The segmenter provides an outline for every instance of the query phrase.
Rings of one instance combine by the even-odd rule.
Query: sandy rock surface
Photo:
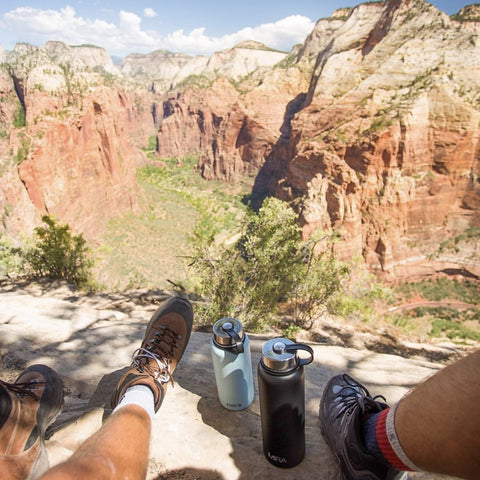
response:
[[[340,475],[336,462],[319,433],[318,405],[325,384],[331,375],[346,371],[366,385],[372,394],[382,393],[390,403],[395,402],[411,387],[442,368],[440,364],[372,352],[318,344],[312,344],[315,354],[315,361],[306,368],[306,457],[300,465],[290,470],[278,469],[267,462],[262,453],[260,417],[258,394],[249,409],[238,412],[226,411],[218,403],[209,347],[210,333],[194,332],[183,359],[175,373],[175,388],[170,388],[163,404],[155,419],[152,437],[148,479],[157,480],[167,478],[194,479],[339,479]],[[26,289],[14,289],[0,292],[0,353],[2,360],[0,375],[7,380],[13,380],[26,365],[43,362],[56,369],[64,380],[66,395],[64,409],[50,430],[51,435],[47,443],[51,463],[55,464],[67,458],[81,442],[99,428],[110,412],[109,403],[111,392],[123,370],[130,362],[130,355],[142,339],[145,326],[161,300],[161,296],[143,304],[123,304],[123,311],[118,310],[114,296],[77,296],[67,289],[51,291],[41,286],[31,286]],[[256,391],[257,395],[256,369],[262,345],[268,338],[250,334]],[[416,473],[408,478],[435,479],[442,477]]]

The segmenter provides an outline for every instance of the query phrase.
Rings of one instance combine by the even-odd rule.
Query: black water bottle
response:
[[[313,358],[313,349],[307,345],[295,343],[288,339],[277,338],[267,341],[262,348],[262,357],[258,365],[258,381],[264,456],[275,466],[285,468],[294,467],[302,461],[305,455],[305,379],[304,366],[312,362]],[[296,353],[302,350],[308,352],[308,358],[302,358]]]

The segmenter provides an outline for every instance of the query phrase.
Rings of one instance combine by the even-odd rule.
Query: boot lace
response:
[[[351,415],[356,409],[360,409],[361,413],[364,414],[371,411],[380,411],[379,400],[387,401],[382,395],[378,395],[372,397],[366,387],[352,379],[349,375],[345,374],[342,376],[347,385],[344,385],[337,393],[335,401],[340,404],[336,418],[338,418],[344,414]]]
[[[173,386],[174,382],[171,370],[171,359],[174,355],[175,351],[180,345],[179,341],[182,339],[182,336],[165,326],[161,325],[155,328],[151,334],[145,347],[138,348],[132,355],[133,363],[140,372],[148,371],[156,379],[162,383],[170,382]]]
[[[12,392],[17,395],[25,396],[29,396],[33,398],[38,401],[41,398],[32,390],[36,390],[40,386],[46,385],[46,382],[38,380],[32,380],[28,382],[11,383],[0,380],[0,384],[4,386],[8,390]]]
[[[174,384],[173,377],[171,373],[170,362],[168,359],[159,357],[151,351],[144,348],[138,348],[132,355],[133,363],[139,372],[146,372],[150,374],[161,383],[171,382],[172,386]]]

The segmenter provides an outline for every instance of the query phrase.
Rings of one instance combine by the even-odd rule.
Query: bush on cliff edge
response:
[[[82,234],[72,235],[69,225],[65,224],[60,224],[53,217],[46,215],[41,218],[45,226],[40,226],[35,229],[36,243],[26,254],[26,262],[35,277],[48,277],[54,280],[64,280],[80,287],[88,287],[92,281],[91,269],[93,264],[90,251]]]
[[[267,198],[258,212],[249,211],[240,239],[232,245],[217,245],[214,240],[214,232],[210,235],[196,231],[193,238],[194,253],[191,259],[192,275],[196,282],[194,289],[208,300],[203,311],[199,311],[199,317],[206,323],[212,323],[221,317],[234,316],[244,321],[251,330],[261,330],[278,320],[280,307],[290,305],[296,323],[308,328],[309,320],[318,313],[318,307],[339,289],[342,279],[348,273],[348,267],[334,258],[331,246],[332,238],[326,234],[316,236],[306,242],[302,241],[296,213],[285,203],[275,198]]]

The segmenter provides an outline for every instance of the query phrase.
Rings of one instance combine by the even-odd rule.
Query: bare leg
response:
[[[151,424],[150,418],[144,409],[135,405],[128,405],[116,411],[93,436],[86,440],[69,459],[48,471],[40,480],[71,480],[90,479],[94,478],[98,480],[129,479],[136,480],[145,479],[147,471]]]
[[[152,419],[149,413],[150,409],[138,396],[138,389],[150,391],[155,413],[160,408],[169,382],[173,382],[172,375],[183,354],[190,337],[193,321],[193,309],[188,301],[178,297],[172,297],[164,302],[157,310],[148,324],[142,346],[134,352],[132,364],[121,377],[112,397],[112,407],[117,407],[112,415],[95,434],[85,441],[68,460],[45,473],[41,480],[124,480],[141,480],[146,479]],[[135,401],[130,395],[134,390]]]
[[[402,447],[411,461],[424,470],[437,473],[442,473],[469,479],[479,479],[480,468],[480,350],[443,369],[410,392],[399,402],[395,418],[396,431]]]
[[[116,411],[93,436],[86,440],[69,459],[48,471],[40,480],[71,480],[90,479],[94,478],[98,480],[129,479],[136,480],[145,479],[147,471],[151,424],[150,418],[144,409],[135,405],[128,405]]]

